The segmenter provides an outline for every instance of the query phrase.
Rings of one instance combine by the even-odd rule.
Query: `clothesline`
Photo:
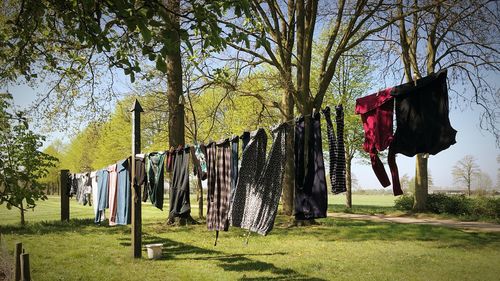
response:
[[[173,150],[178,153],[180,150],[187,149],[191,147],[195,147],[200,144],[204,143],[195,141],[194,144],[188,143],[189,144],[179,145],[176,149],[172,146],[169,150],[148,152],[151,153],[168,153]],[[300,115],[269,127],[269,131],[285,123],[293,124],[301,118],[311,116],[316,113],[312,112],[314,113],[304,115]],[[233,134],[230,138],[223,138],[216,141],[210,139],[207,145],[215,142],[219,144],[228,141],[233,141],[237,137],[241,138],[244,134],[236,135]],[[144,157],[144,155],[149,153],[140,153],[135,155],[135,157]],[[73,174],[80,174],[89,172],[93,171],[86,171],[82,172],[76,172]],[[100,169],[96,169],[96,171],[107,168],[110,165],[106,165]],[[125,158],[126,160],[132,156],[129,156]],[[121,159],[114,162],[120,161],[125,159]],[[248,132],[247,130],[243,133]]]

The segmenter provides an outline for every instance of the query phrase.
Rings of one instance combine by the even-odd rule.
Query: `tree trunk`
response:
[[[180,0],[164,0],[164,3],[168,10],[173,12],[168,12],[167,27],[168,28],[166,45],[168,49],[166,59],[167,93],[169,116],[168,124],[169,136],[169,146],[176,148],[180,145],[185,145],[185,113],[183,92],[182,83],[182,71],[181,44],[179,32],[180,28],[180,23],[179,18],[175,13],[180,13]],[[197,223],[190,215],[180,218],[169,218],[167,222],[178,221],[180,225],[191,224]]]
[[[346,207],[350,209],[352,208],[352,181],[351,166],[352,158],[346,155],[346,190]]]
[[[424,154],[421,153],[416,155],[416,163],[415,186],[415,193],[414,200],[413,211],[417,212],[421,212],[426,210],[426,203],[428,192],[428,183],[427,162],[428,158],[424,158]]]
[[[172,147],[185,144],[185,117],[185,113],[183,100],[182,96],[183,92],[182,85],[182,74],[181,53],[180,49],[181,45],[179,33],[179,17],[169,12],[168,21],[168,50],[166,58],[167,91],[169,114],[168,127],[169,125],[169,145]],[[171,11],[179,12],[180,8],[180,0],[164,0],[165,6]]]
[[[24,209],[22,201],[21,202],[19,206],[20,211],[20,215],[21,225],[24,226],[25,224],[25,218]]]
[[[294,124],[292,121],[292,125],[289,130],[288,135],[286,142],[286,155],[289,157],[286,157],[285,170],[283,181],[283,192],[282,197],[283,211],[285,215],[290,216],[293,214],[294,204],[295,177],[294,154]],[[292,93],[288,92],[284,92],[282,100],[282,104],[285,111],[285,115],[283,117],[284,121],[288,121],[293,120],[294,112],[294,103]]]

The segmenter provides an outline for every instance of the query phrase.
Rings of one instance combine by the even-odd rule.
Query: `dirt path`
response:
[[[344,213],[328,213],[328,217],[346,218],[351,219],[376,221],[385,222],[401,223],[406,224],[422,224],[456,228],[466,230],[488,232],[500,232],[500,224],[491,223],[483,222],[471,222],[450,220],[427,218],[398,217],[393,216],[381,215],[352,214]]]

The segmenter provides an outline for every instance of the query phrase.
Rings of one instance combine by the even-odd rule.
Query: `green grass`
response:
[[[329,203],[328,212],[344,212],[360,214],[399,214],[403,213],[394,208],[394,201],[397,197],[390,195],[374,195],[352,194],[352,203],[353,205],[351,209],[347,209],[345,206],[345,194],[341,194],[337,195],[329,195]]]
[[[106,225],[94,225],[92,208],[71,203],[72,218],[80,217],[67,223],[46,220],[59,220],[59,211],[56,198],[50,198],[49,202],[44,202],[26,217],[29,223],[24,229],[17,225],[17,213],[0,207],[0,231],[7,242],[8,249],[12,250],[16,241],[22,241],[30,257],[33,280],[497,280],[500,273],[500,234],[472,233],[454,229],[422,225],[395,224],[330,218],[318,220],[320,225],[296,228],[287,228],[287,218],[279,215],[274,229],[267,237],[251,234],[248,245],[245,244],[245,231],[232,227],[229,232],[220,234],[218,246],[213,246],[214,232],[207,231],[205,224],[185,227],[169,227],[164,225],[166,214],[144,203],[143,244],[161,242],[165,245],[162,260],[135,260],[131,257],[130,226],[110,227]],[[390,198],[376,198],[364,197],[366,203],[390,206]],[[331,207],[335,211],[337,204],[344,204],[334,198]]]

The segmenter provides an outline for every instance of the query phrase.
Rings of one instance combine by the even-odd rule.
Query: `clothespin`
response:
[[[414,85],[416,88],[417,84],[418,76],[415,74],[413,74],[413,79]]]

